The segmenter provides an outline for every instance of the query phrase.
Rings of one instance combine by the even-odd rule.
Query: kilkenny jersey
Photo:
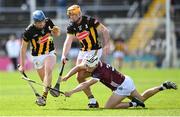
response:
[[[31,24],[26,28],[24,33],[23,34],[23,40],[27,42],[31,42],[32,48],[32,56],[37,56],[49,53],[50,51],[54,50],[54,46],[53,39],[51,32],[49,28],[53,28],[54,24],[53,23],[50,19],[47,18],[45,21],[46,23],[44,28],[42,29],[38,29],[33,25],[35,24]]]
[[[97,28],[100,24],[97,20],[91,17],[86,16],[82,16],[82,20],[80,24],[74,23],[70,23],[68,27],[67,28],[67,33],[70,34],[75,35],[76,37],[79,41],[81,45],[81,50],[83,51],[96,50],[101,48],[101,46],[98,40],[98,37]]]
[[[96,79],[100,80],[100,82],[104,84],[104,85],[108,87],[112,90],[116,90],[118,86],[122,84],[124,82],[125,78],[125,76],[112,67],[108,64],[99,62],[99,63],[96,69],[92,72],[91,76]]]

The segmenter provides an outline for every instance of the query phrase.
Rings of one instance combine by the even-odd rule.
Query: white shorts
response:
[[[116,94],[120,96],[130,96],[132,92],[136,89],[133,81],[129,76],[125,76],[125,79],[123,83],[119,86],[117,88],[114,92]]]
[[[44,61],[46,57],[51,56],[56,56],[55,53],[55,51],[51,51],[50,53],[38,56],[32,56],[32,58],[33,64],[35,69],[41,69],[44,65]]]
[[[87,56],[90,55],[94,55],[96,51],[97,50],[92,50],[90,51],[79,51],[79,53],[77,59],[78,60],[83,59]],[[97,54],[98,58],[101,58],[102,54],[102,47],[100,50],[99,48]]]
[[[70,49],[69,53],[69,57],[72,58],[76,58],[78,56],[79,50],[78,48],[73,48],[71,49]]]

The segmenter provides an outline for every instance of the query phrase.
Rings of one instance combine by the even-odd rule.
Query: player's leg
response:
[[[137,91],[138,90],[134,90],[131,94],[132,97],[136,97],[142,101],[146,101],[146,100],[159,92],[164,90],[167,89],[177,89],[177,87],[175,83],[167,81],[168,82],[164,82],[161,86],[157,86],[146,90],[140,95]]]
[[[122,96],[113,92],[113,93],[109,99],[108,100],[105,106],[105,108],[114,109],[112,108],[117,109],[123,109],[131,107],[135,107],[140,106],[145,107],[144,103],[141,101],[135,98],[134,99],[133,101],[129,102],[121,102],[128,96]]]
[[[100,58],[102,55],[102,49],[98,49],[100,50],[94,50],[88,51],[84,52],[86,51],[81,51],[79,52],[77,60],[76,65],[80,64],[84,58],[85,57],[89,55],[95,55],[95,54]],[[90,88],[88,87],[82,91],[84,91],[84,92],[87,96],[89,100],[89,105],[88,103],[89,108],[95,108],[99,107],[99,105],[95,98],[94,97],[92,93]],[[90,77],[90,73],[83,70],[77,73],[77,79],[79,83],[81,83],[87,80],[85,79],[88,77]]]
[[[44,61],[44,78],[43,82],[45,86],[51,87],[52,77],[52,75],[53,69],[56,63],[56,56],[54,55],[52,56],[47,56]],[[44,88],[44,92],[43,96],[45,96],[46,97],[49,90],[48,88]]]
[[[41,59],[43,60],[41,60],[43,64],[42,67],[43,65],[43,67],[37,70],[39,75],[45,86],[51,87],[52,75],[53,67],[55,66],[56,60],[56,56],[54,55],[46,55],[48,56],[44,56],[46,57]],[[46,100],[48,93],[49,89],[45,87],[44,87],[42,96],[38,97],[36,103],[40,106],[45,106],[46,104]]]
[[[121,96],[113,92],[113,93],[110,97],[106,103],[104,108],[112,109],[113,108],[128,108],[129,107],[129,103],[126,103],[122,102],[124,103],[120,102],[127,97],[125,96]]]
[[[90,73],[89,73],[84,70],[82,70],[78,72],[77,75],[77,79],[79,83],[80,83],[87,81],[85,79],[89,77],[90,77]],[[87,96],[93,95],[92,94],[92,93],[89,87],[87,87],[87,88],[83,90]]]
[[[79,52],[76,64],[80,64],[82,62],[83,58],[87,56],[88,55],[95,55],[95,54],[100,58],[102,55],[102,49],[98,49],[100,50],[94,50],[86,52],[82,51]],[[84,92],[87,96],[89,100],[89,105],[88,103],[89,108],[95,108],[99,107],[99,105],[95,98],[94,97],[89,87],[83,90]],[[77,79],[79,83],[84,82],[86,78],[90,76],[90,73],[89,73],[85,71],[81,71],[77,73]]]
[[[41,106],[45,106],[46,104],[46,98],[42,96],[41,96],[37,98],[36,103],[37,105]],[[42,82],[43,82],[44,78],[44,65],[42,68],[38,69],[37,70],[39,76]]]
[[[77,73],[77,77],[78,83],[81,83],[87,81],[85,79],[89,77],[90,77],[90,73],[89,73],[84,70],[82,70]],[[84,92],[88,97],[92,95],[92,93],[89,87],[88,87],[82,91],[84,91]]]
[[[154,95],[160,91],[160,89],[159,91],[160,87],[152,87],[154,88],[147,89],[144,93],[140,94],[139,93],[137,90],[134,90],[131,94],[132,97],[136,97],[142,101],[144,102],[146,100]]]
[[[44,78],[44,66],[43,62],[44,64],[43,58],[44,60],[44,56],[40,55],[42,56],[33,57],[32,62],[33,60],[34,67],[37,71],[38,74],[42,82],[43,82]],[[43,96],[39,96],[38,98],[37,96],[36,104],[40,106],[45,106],[46,104],[46,100]]]
[[[45,72],[44,74],[44,65],[41,69],[37,69],[37,72],[42,82],[43,82]]]
[[[130,79],[130,78],[126,76],[126,77],[122,84],[119,86],[117,88],[113,93],[113,94],[110,98],[107,104],[111,106],[108,107],[119,108],[128,108],[134,106],[134,107],[139,106],[145,107],[144,103],[138,99],[135,99],[131,102],[121,102],[124,98],[130,96],[132,91],[136,90],[135,89],[135,87],[133,83],[132,79]],[[115,100],[114,102],[110,102],[114,100]],[[118,100],[119,97],[119,102]]]
[[[89,100],[89,105],[88,103],[89,108],[95,108],[99,107],[99,105],[95,98],[94,97],[91,91],[90,87],[87,87],[87,88],[83,90],[86,95],[87,96]],[[81,83],[86,81],[86,78],[90,77],[90,73],[89,73],[84,70],[83,70],[77,73],[77,80],[80,84]],[[83,61],[79,59],[78,61],[77,59],[77,64],[79,64]]]

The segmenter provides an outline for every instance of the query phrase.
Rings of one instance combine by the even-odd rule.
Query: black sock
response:
[[[92,95],[88,96],[88,99],[95,98],[93,97],[95,96]]]
[[[161,91],[165,89],[162,85],[159,89],[159,91]]]
[[[133,106],[132,102],[129,102],[129,107],[133,107]]]
[[[129,102],[129,107],[136,107],[137,105],[137,103],[135,102]]]

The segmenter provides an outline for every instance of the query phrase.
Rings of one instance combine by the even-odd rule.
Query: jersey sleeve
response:
[[[96,28],[100,25],[100,22],[96,19],[91,17],[90,20],[90,25]]]
[[[51,19],[47,18],[46,21],[47,19],[47,24],[51,27],[49,28],[53,28],[54,24]]]
[[[74,31],[72,26],[70,24],[67,28],[67,33],[70,34],[74,35],[75,33],[75,31]]]

